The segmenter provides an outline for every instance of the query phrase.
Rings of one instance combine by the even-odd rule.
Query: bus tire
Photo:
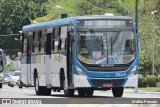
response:
[[[123,93],[124,87],[113,87],[112,90],[113,96],[116,97],[122,97]]]
[[[73,97],[74,95],[74,89],[67,89],[63,91],[65,92],[64,93],[66,97]]]
[[[14,87],[13,83],[12,85],[11,83],[10,87]]]
[[[91,89],[87,89],[86,92],[86,96],[92,96],[94,92],[95,91]]]
[[[22,87],[22,85],[19,85],[20,90]]]
[[[69,89],[65,87],[67,87],[66,84],[65,80],[66,82],[65,77],[64,70],[62,68],[60,71],[60,85],[62,89],[63,87],[64,91],[64,95],[67,97],[73,97],[74,95],[74,91],[76,90],[73,89]]]
[[[48,95],[47,96],[51,95],[51,88],[49,88],[45,87],[44,91],[44,95]]]
[[[45,87],[41,86],[39,86],[39,79],[37,73],[34,78],[34,82],[36,95],[44,95],[44,91]]]
[[[78,89],[78,93],[80,97],[81,97],[85,96],[86,92],[86,91],[82,89]]]
[[[72,89],[65,88],[67,87],[65,83],[66,83],[64,79],[63,85],[64,93],[64,95],[67,97],[73,97],[74,95],[74,91],[76,90]]]
[[[0,83],[0,88],[2,88],[2,83]]]

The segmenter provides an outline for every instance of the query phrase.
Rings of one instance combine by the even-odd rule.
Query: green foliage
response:
[[[130,15],[127,10],[125,10],[123,6],[116,1],[118,0],[111,0],[113,1],[109,0],[48,0],[48,1],[45,5],[47,12],[47,13],[51,13],[55,14],[56,17],[61,16],[59,15],[66,12],[62,9],[59,9],[59,10],[55,7],[58,5],[62,7],[69,13],[73,16],[90,15],[101,15],[107,13],[112,13],[116,15],[127,15],[131,16]],[[131,0],[129,0],[129,3],[128,1],[124,1],[125,4],[130,7],[129,5],[134,5],[134,1],[133,3]],[[132,8],[134,8],[133,6]],[[132,10],[131,8],[130,10]]]
[[[151,75],[147,77],[147,82],[149,87],[156,87],[157,79],[155,76]]]
[[[156,77],[156,81],[159,82],[160,82],[160,77]]]
[[[42,4],[47,0],[2,0],[0,3],[0,24],[1,22],[0,29],[0,35],[9,34],[18,34],[19,32],[22,28],[22,26],[29,24],[30,24],[30,20],[35,18],[38,17],[42,16],[46,14],[46,12]],[[13,55],[17,53],[17,51],[20,51],[20,46],[21,44],[15,41],[14,38],[20,38],[20,36],[1,36],[0,43],[0,48],[1,48],[6,51],[5,52],[8,56],[8,53],[11,57],[11,59]]]
[[[138,81],[138,87],[147,87],[147,79],[145,78],[139,78]]]
[[[144,50],[142,50],[139,54],[139,72],[143,74],[144,77],[147,75],[145,74],[149,72],[151,67],[151,62],[152,64],[150,57],[146,51]]]
[[[148,87],[146,86],[152,87],[156,87],[157,86],[157,82],[160,82],[160,77],[156,77],[156,76],[151,75],[149,76],[148,76],[144,78],[139,78],[138,81],[138,86],[141,87]]]
[[[7,65],[3,66],[5,67],[4,71],[7,72],[11,72],[15,71],[15,70],[14,66]]]

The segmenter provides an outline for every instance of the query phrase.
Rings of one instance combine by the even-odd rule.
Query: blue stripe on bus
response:
[[[69,17],[71,18],[67,18],[56,20],[54,20],[46,22],[38,23],[30,25],[27,25],[22,28],[23,32],[27,31],[31,31],[35,29],[45,28],[49,28],[49,27],[62,25],[70,23],[75,23],[76,17]]]

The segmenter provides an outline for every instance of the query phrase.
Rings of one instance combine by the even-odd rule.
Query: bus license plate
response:
[[[113,87],[113,83],[104,83],[103,82],[102,87]]]

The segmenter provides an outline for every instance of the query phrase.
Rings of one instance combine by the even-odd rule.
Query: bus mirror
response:
[[[20,36],[20,41],[22,41],[22,36]]]

